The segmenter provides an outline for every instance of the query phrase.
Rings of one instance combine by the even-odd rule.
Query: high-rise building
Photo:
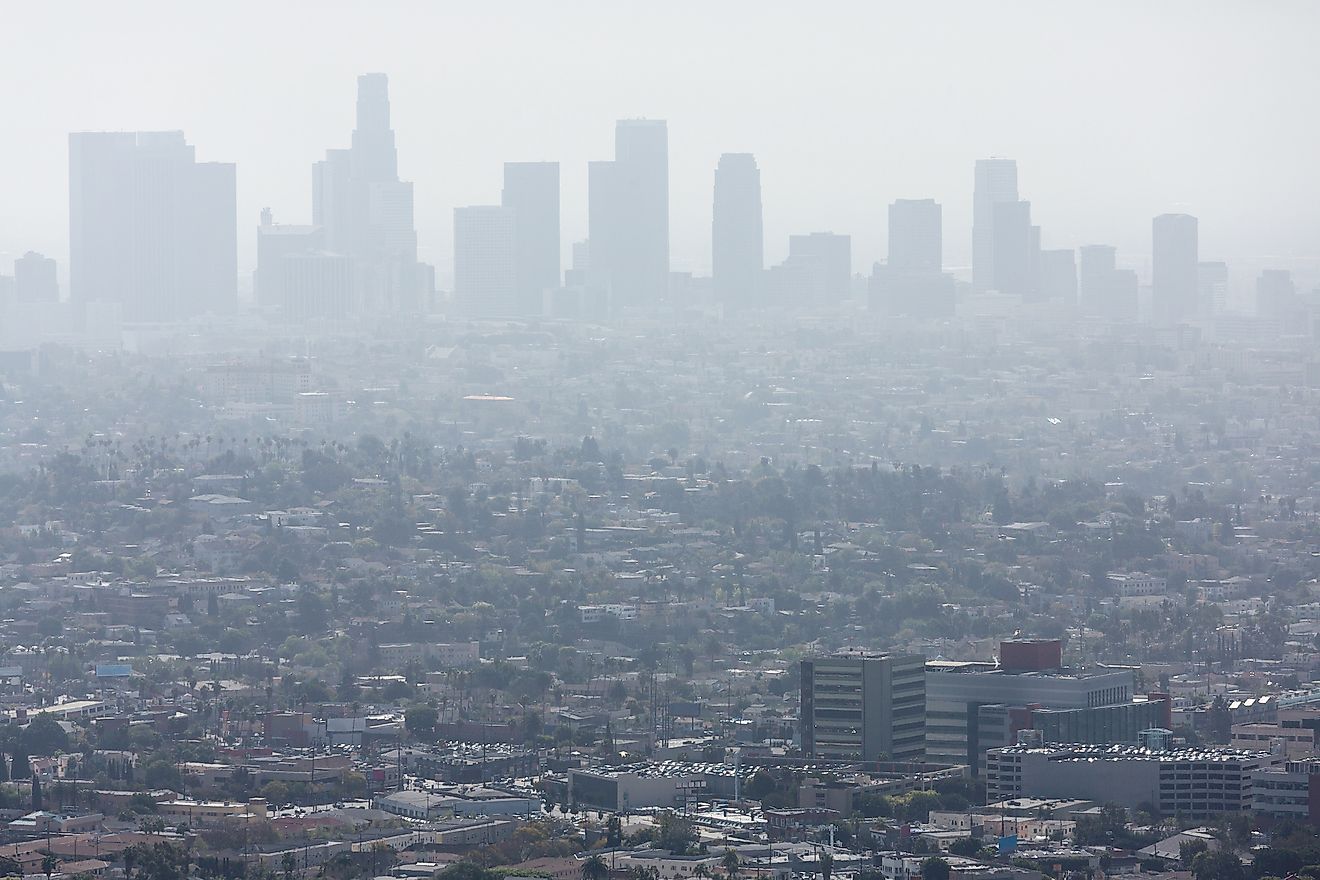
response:
[[[973,219],[973,287],[980,292],[996,287],[995,250],[995,228],[996,205],[1002,202],[1014,203],[1019,201],[1016,161],[1011,159],[991,158],[976,161],[975,168]]]
[[[500,206],[475,206],[454,209],[454,296],[456,309],[462,314],[478,317],[508,317],[518,315],[517,224],[515,210]]]
[[[868,654],[844,654],[807,660],[801,662],[801,728],[802,750],[808,757],[826,760],[895,761],[923,761],[925,754],[926,677],[924,656],[918,655]]]
[[[712,232],[712,277],[716,298],[727,307],[738,308],[760,305],[759,295],[764,267],[762,202],[759,170],[751,153],[726,153],[721,156],[715,173]]]
[[[1228,268],[1226,263],[1221,261],[1200,261],[1198,265],[1198,306],[1200,314],[1205,317],[1221,314],[1227,309],[1228,285]]]
[[[1042,299],[1058,302],[1070,307],[1076,306],[1078,293],[1078,278],[1075,251],[1071,249],[1053,249],[1039,251],[1039,289]]]
[[[559,165],[555,162],[516,162],[505,164],[501,206],[514,211],[517,285],[517,312],[527,315],[542,314],[544,292],[561,286],[561,275]]]
[[[1033,228],[1030,215],[1030,201],[1000,201],[993,205],[993,288],[1000,293],[1027,298],[1034,296],[1035,284],[1032,276],[1033,256]]]
[[[237,268],[236,172],[233,163],[199,163],[181,131],[128,133],[90,132],[70,134],[70,288],[72,301],[81,306],[94,302],[119,303],[125,322],[174,321],[203,314],[231,312],[237,304]]]
[[[391,127],[387,75],[373,72],[359,77],[355,126],[349,150],[331,150],[313,166],[313,224],[324,229],[325,248],[352,258],[355,284],[354,302],[365,312],[375,314],[409,313],[418,310],[424,286],[424,273],[417,261],[417,238],[414,223],[413,184],[399,180],[394,132]]]
[[[614,307],[654,307],[666,299],[669,273],[669,231],[667,126],[663,120],[620,120],[616,127],[615,160],[589,163],[589,236],[592,246],[593,271],[602,273],[608,280]]]
[[[1154,218],[1152,225],[1153,238],[1152,259],[1152,313],[1156,323],[1173,324],[1195,318],[1198,287],[1198,218],[1184,214],[1164,214]]]
[[[14,262],[14,291],[16,299],[21,302],[38,302],[53,303],[59,301],[59,293],[56,261],[30,250]]]
[[[904,272],[939,273],[942,268],[942,206],[933,199],[910,200],[900,199],[890,204],[888,211],[888,255],[887,264],[890,269]]]
[[[1258,277],[1256,286],[1257,302],[1257,313],[1262,319],[1280,324],[1287,324],[1293,319],[1299,303],[1291,273],[1287,270],[1270,269],[1262,271]]]
[[[257,265],[253,278],[255,301],[264,308],[282,309],[286,306],[284,286],[285,272],[283,262],[287,256],[323,251],[325,247],[324,230],[317,226],[284,224],[275,224],[271,210],[267,208],[261,212],[261,222],[257,230]],[[349,297],[351,302],[351,266],[349,272]]]

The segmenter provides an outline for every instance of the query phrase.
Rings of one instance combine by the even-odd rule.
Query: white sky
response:
[[[358,72],[388,72],[402,176],[415,182],[421,250],[447,284],[453,206],[498,202],[503,160],[558,159],[562,165],[564,250],[586,233],[586,161],[612,156],[614,119],[645,115],[669,120],[673,267],[708,272],[712,174],[720,152],[752,151],[762,171],[767,261],[782,259],[790,232],[829,230],[853,234],[857,270],[885,256],[886,206],[895,197],[934,197],[944,204],[946,265],[967,264],[973,161],[985,155],[1014,156],[1046,248],[1112,242],[1126,265],[1145,268],[1151,216],[1174,209],[1201,217],[1201,255],[1246,265],[1320,267],[1320,2],[1177,0],[840,2],[836,0],[568,0],[453,2],[294,0],[183,2],[0,0],[0,265],[30,247],[58,257],[63,284],[67,251],[67,131],[183,129],[201,159],[238,162],[241,269],[250,269],[259,209],[269,204],[280,222],[306,222],[310,215],[310,164],[329,147],[348,146]]]

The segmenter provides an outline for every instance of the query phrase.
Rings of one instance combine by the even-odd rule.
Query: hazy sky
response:
[[[0,2],[0,120],[0,254],[38,249],[60,258],[61,283],[67,283],[67,132],[74,130],[183,129],[201,159],[238,162],[241,269],[251,269],[259,209],[269,204],[280,222],[306,222],[310,216],[310,165],[326,148],[348,146],[358,72],[388,72],[402,176],[415,182],[421,253],[448,283],[453,206],[498,203],[503,160],[560,160],[565,250],[586,231],[586,161],[612,156],[614,119],[647,115],[670,121],[672,261],[676,269],[709,270],[712,175],[720,152],[752,151],[762,171],[767,261],[782,259],[790,232],[830,230],[852,234],[857,270],[885,256],[886,206],[895,197],[934,197],[944,204],[946,265],[969,261],[972,162],[985,155],[1014,156],[1046,248],[1101,242],[1119,246],[1121,263],[1140,269],[1148,262],[1150,217],[1169,210],[1199,215],[1203,258],[1313,267],[1320,261],[1320,2],[1291,2],[1065,2],[893,2],[540,0],[536,2],[338,2],[334,0],[187,2]]]

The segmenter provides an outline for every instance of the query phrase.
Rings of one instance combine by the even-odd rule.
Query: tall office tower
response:
[[[353,258],[356,305],[369,314],[396,314],[417,311],[423,291],[425,272],[418,266],[412,183],[399,180],[394,134],[391,128],[387,75],[373,72],[359,77],[355,127],[349,150],[329,150],[313,167],[313,223],[325,230],[325,248]]]
[[[1001,201],[994,204],[993,209],[992,261],[994,270],[992,287],[1000,293],[1028,298],[1032,297],[1035,287],[1032,270],[1033,262],[1033,237],[1029,201]]]
[[[354,213],[352,195],[351,151],[344,149],[327,150],[325,159],[313,163],[312,197],[312,224],[324,231],[324,244],[327,249],[348,255],[353,251]]]
[[[759,305],[761,281],[764,267],[762,202],[759,170],[751,153],[727,153],[720,156],[714,179],[712,238],[712,278],[716,299],[727,307],[740,308]]]
[[[900,198],[889,205],[888,212],[888,266],[891,270],[920,273],[939,273],[942,268],[942,206],[933,199],[909,200]]]
[[[323,251],[308,250],[286,253],[279,262],[279,285],[283,320],[297,324],[313,320],[343,320],[349,317],[352,304],[353,278],[352,262],[347,256]]]
[[[1153,237],[1152,262],[1152,301],[1153,317],[1157,323],[1169,324],[1178,323],[1195,317],[1198,285],[1198,222],[1195,217],[1184,214],[1164,214],[1154,218],[1152,225]]]
[[[507,317],[519,315],[518,295],[516,214],[513,209],[497,206],[475,206],[454,209],[454,295],[456,309],[462,314],[478,317]]]
[[[669,236],[667,126],[663,120],[620,120],[616,126],[615,160],[589,163],[589,237],[592,243],[593,269],[606,275],[615,307],[654,307],[666,298],[669,268]]]
[[[1039,261],[1039,289],[1043,299],[1059,302],[1069,307],[1076,306],[1078,291],[1078,277],[1074,250],[1067,249],[1040,250]]]
[[[559,164],[555,162],[505,163],[501,206],[514,211],[517,284],[517,306],[519,313],[527,315],[542,314],[544,293],[561,285]]]
[[[1079,248],[1079,311],[1085,315],[1101,315],[1106,313],[1107,307],[1105,301],[1109,288],[1111,274],[1116,268],[1116,250],[1113,246],[1103,245],[1089,245]]]
[[[1294,318],[1294,313],[1299,304],[1295,286],[1290,272],[1286,270],[1263,270],[1258,278],[1256,286],[1257,302],[1257,314],[1264,320],[1285,324]]]
[[[72,300],[81,306],[95,302],[119,303],[125,322],[180,320],[206,313],[225,313],[235,309],[237,294],[236,166],[226,163],[199,163],[181,131],[125,133],[92,132],[70,134],[70,287]]]
[[[1009,159],[990,158],[976,161],[975,169],[973,219],[973,285],[975,290],[982,291],[994,288],[996,283],[995,258],[995,206],[1002,202],[1014,203],[1019,201],[1016,161]]]
[[[288,256],[321,251],[325,248],[324,232],[319,226],[283,224],[275,224],[271,210],[267,208],[261,212],[261,222],[257,230],[257,266],[253,276],[255,301],[264,308],[281,308],[285,307],[283,261]],[[350,268],[350,292],[351,288],[351,272]]]
[[[1228,285],[1228,268],[1225,262],[1218,261],[1203,261],[1198,263],[1198,308],[1204,318],[1224,312],[1227,307]]]
[[[16,299],[21,302],[40,302],[53,303],[59,301],[59,294],[56,261],[30,250],[14,262],[14,291]]]
[[[847,654],[801,661],[801,728],[802,750],[808,757],[826,760],[897,761],[921,761],[925,759],[926,721],[926,664],[923,656],[886,654]]]

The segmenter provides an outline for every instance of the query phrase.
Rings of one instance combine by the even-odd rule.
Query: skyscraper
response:
[[[537,315],[542,313],[544,291],[560,287],[560,216],[559,165],[555,162],[505,162],[502,206],[514,211],[515,233],[515,265],[517,276],[517,309],[520,314]]]
[[[764,265],[763,242],[763,219],[759,170],[751,153],[726,153],[721,156],[715,173],[712,233],[713,281],[716,298],[727,307],[738,308],[759,305],[758,295]]]
[[[70,135],[70,285],[72,301],[80,305],[96,302],[119,303],[125,321],[173,321],[202,314],[231,312],[236,305],[237,269],[236,171],[232,163],[199,163],[181,131],[125,133],[74,133]]]
[[[513,209],[500,206],[476,206],[454,209],[454,288],[455,306],[461,314],[478,317],[506,317],[519,315],[516,231],[516,215]]]
[[[14,291],[17,300],[21,302],[42,302],[51,303],[58,302],[59,296],[56,261],[30,250],[14,262]]]
[[[845,654],[801,661],[801,725],[802,750],[808,757],[827,760],[879,761],[922,761],[926,751],[926,681],[925,658],[920,655],[863,654]]]
[[[1034,253],[1038,246],[1038,234],[1034,237],[1030,213],[1030,201],[1000,201],[993,204],[992,246],[993,276],[992,287],[1000,293],[1029,298],[1034,295],[1035,283],[1033,276]]]
[[[1002,202],[1017,202],[1019,198],[1016,161],[1011,159],[991,158],[976,161],[973,218],[973,286],[978,292],[994,288],[996,283],[995,260],[995,205]]]
[[[1228,284],[1228,267],[1224,261],[1203,261],[1198,263],[1198,306],[1200,314],[1207,317],[1223,313],[1227,306]]]
[[[1196,316],[1196,303],[1198,288],[1198,218],[1184,214],[1164,214],[1154,218],[1152,226],[1153,236],[1152,259],[1152,301],[1153,317],[1158,323],[1171,324],[1192,319]]]
[[[663,120],[620,120],[616,126],[615,160],[589,163],[589,236],[591,243],[593,269],[607,276],[614,307],[654,307],[666,299],[669,261],[667,125]]]
[[[391,127],[387,75],[373,72],[359,77],[355,125],[349,150],[331,150],[313,166],[313,223],[325,230],[326,248],[352,257],[355,282],[355,298],[362,310],[371,313],[399,314],[417,310],[424,276],[417,262],[417,238],[414,225],[413,184],[399,180],[394,135]]]
[[[942,206],[932,199],[913,200],[901,199],[893,202],[888,208],[888,265],[890,269],[907,272],[938,273],[942,268]]]
[[[1258,277],[1256,285],[1257,303],[1256,308],[1258,316],[1264,320],[1276,323],[1287,332],[1296,332],[1303,323],[1297,314],[1300,304],[1291,272],[1287,270],[1270,269],[1262,271]]]

